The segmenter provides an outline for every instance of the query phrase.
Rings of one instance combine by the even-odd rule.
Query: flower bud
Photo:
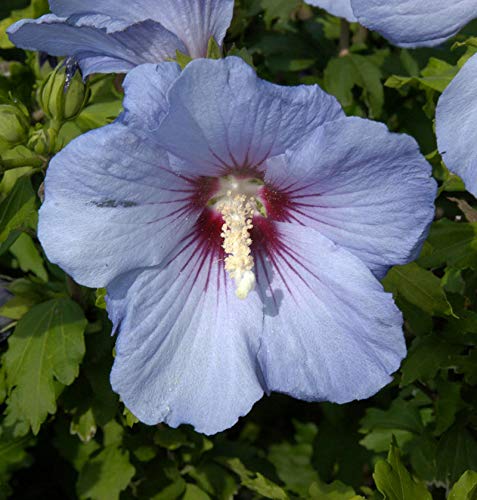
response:
[[[64,67],[57,67],[47,78],[41,86],[38,92],[38,100],[42,109],[49,118],[62,122],[73,119],[77,116],[82,109],[86,101],[87,95],[86,88],[78,71],[72,78],[71,78],[67,86],[67,79],[66,72]]]
[[[38,129],[32,133],[29,139],[27,146],[29,149],[39,155],[45,155],[50,154],[54,152],[55,140],[55,135],[56,135],[52,129]]]
[[[0,106],[0,146],[3,145],[7,147],[10,147],[23,142],[27,140],[28,131],[30,127],[29,118],[21,108],[12,104],[4,104]]]

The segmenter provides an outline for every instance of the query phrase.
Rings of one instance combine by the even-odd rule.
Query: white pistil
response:
[[[237,298],[245,299],[255,286],[255,275],[252,270],[254,263],[250,248],[252,241],[250,237],[250,232],[253,227],[252,222],[254,211],[253,199],[241,194],[232,195],[232,191],[227,191],[227,195],[221,200],[217,206],[223,217],[224,221],[222,228],[223,248],[227,256],[225,259],[225,269],[231,278],[235,281]]]

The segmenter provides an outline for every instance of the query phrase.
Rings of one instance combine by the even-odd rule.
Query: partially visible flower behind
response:
[[[355,22],[357,20],[353,12],[351,5],[351,0],[304,0],[309,4],[323,9],[327,11],[331,14],[335,16],[343,18],[351,22]]]
[[[439,0],[305,0],[310,4],[324,9],[336,16],[345,18],[349,21],[357,21],[368,29],[376,31],[394,44],[403,47],[435,46],[441,43],[454,35],[466,24],[477,16],[477,0],[461,0],[457,1]]]
[[[55,56],[70,56],[77,60],[85,76],[91,73],[126,72],[140,64],[148,62],[159,62],[174,58],[177,50],[194,58],[206,56],[208,42],[212,36],[220,46],[230,24],[233,12],[234,0],[129,0],[125,1],[111,0],[50,0],[50,7],[53,13],[34,20],[28,19],[17,22],[8,29],[8,35],[15,45],[24,49],[42,51]]]
[[[439,151],[447,167],[462,178],[468,191],[477,197],[477,67],[477,56],[473,56],[465,64],[440,97],[436,111],[436,132]]]
[[[378,32],[391,42],[402,47],[434,46],[443,42],[454,35],[466,24],[477,16],[477,0],[351,0],[351,4],[356,17],[360,23],[370,29]]]
[[[335,2],[324,0],[306,0],[309,4],[321,7],[333,14],[347,19],[351,21],[356,20],[364,26],[379,33],[393,43],[402,47],[417,47],[438,45],[454,35],[466,24],[477,16],[477,0],[464,0],[453,2],[445,0],[342,0]],[[473,56],[464,66],[439,99],[436,114],[436,132],[439,150],[448,168],[462,178],[469,192],[477,196],[477,85],[477,56]],[[350,11],[354,13],[355,19],[349,16]]]
[[[405,354],[401,314],[378,281],[392,264],[404,264],[417,256],[433,216],[436,187],[427,164],[412,137],[390,133],[383,124],[345,116],[336,100],[316,86],[282,87],[260,80],[244,61],[231,57],[218,61],[202,59],[191,62],[182,73],[176,64],[143,65],[130,72],[125,81],[125,113],[117,122],[75,139],[52,160],[45,180],[45,201],[40,211],[39,236],[49,258],[86,287],[107,287],[108,312],[118,334],[115,361],[111,376],[112,385],[132,412],[145,423],[192,424],[200,432],[214,433],[233,425],[265,392],[278,391],[309,401],[326,400],[341,403],[369,397],[388,383]]]

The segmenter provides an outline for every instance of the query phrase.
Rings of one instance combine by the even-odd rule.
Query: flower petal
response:
[[[240,416],[245,415],[262,395],[261,376],[256,359],[262,322],[262,308],[257,294],[251,294],[247,300],[242,301],[235,297],[233,286],[225,272],[218,251],[209,251],[207,239],[204,245],[183,245],[177,249],[176,258],[162,268],[153,268],[126,275],[113,282],[108,288],[108,311],[115,326],[119,328],[115,360],[111,375],[112,386],[135,416],[149,425],[164,422],[174,427],[184,423],[192,424],[200,433],[213,434],[232,426]]]
[[[436,183],[431,177],[431,168],[419,151],[417,143],[409,136],[390,133],[384,124],[358,118],[346,118],[322,125],[298,150],[288,152],[286,160],[278,158],[267,164],[266,180],[287,196],[286,208],[283,220],[299,223],[317,229],[320,233],[357,256],[379,277],[383,276],[390,266],[409,262],[417,257],[433,218]]]
[[[150,144],[134,135],[128,128],[120,124],[114,124],[90,132],[76,139],[52,159],[45,180],[45,201],[40,211],[39,236],[49,260],[59,265],[79,283],[90,287],[103,287],[120,274],[137,268],[159,264],[175,246],[179,238],[189,230],[198,216],[190,206],[191,187],[188,181],[169,171],[166,155],[159,148],[151,148]]]
[[[360,23],[370,29],[378,32],[393,43],[403,47],[433,46],[441,43],[455,34],[466,24],[477,16],[477,0],[471,0],[383,0],[351,0],[354,12]]]
[[[50,0],[52,11],[61,16],[77,16],[86,15],[96,12],[132,23],[149,19],[159,22],[166,28],[177,35],[184,43],[191,57],[205,57],[209,38],[213,36],[220,46],[232,19],[234,0],[130,0],[126,2],[119,2],[115,0],[70,0],[66,2],[62,0]]]
[[[335,16],[344,18],[351,22],[355,22],[356,20],[351,5],[351,0],[304,0],[309,4],[323,9]]]
[[[293,224],[276,223],[276,236],[268,239],[267,257],[257,259],[257,280],[261,294],[269,308],[264,317],[264,330],[258,358],[268,390],[282,392],[304,400],[317,401],[325,400],[340,403],[370,397],[392,380],[390,374],[397,370],[406,352],[402,326],[402,317],[390,294],[384,293],[381,285],[360,260],[312,229]]]
[[[183,43],[172,33],[156,22],[150,20],[141,22],[128,27],[122,31],[107,33],[106,29],[84,24],[79,26],[68,23],[64,18],[60,18],[53,15],[47,15],[35,20],[22,20],[12,25],[8,30],[8,34],[11,40],[16,46],[30,50],[40,50],[56,56],[73,56],[79,63],[85,76],[94,72],[126,72],[138,65],[147,62],[159,62],[175,56],[177,50],[186,51]]]
[[[460,176],[464,180],[467,190],[477,197],[477,88],[475,84],[477,77],[477,56],[473,56],[463,67],[441,96],[436,111],[436,132],[439,150],[448,168]]]
[[[123,105],[125,113],[121,120],[128,123],[137,120],[139,125],[135,129],[136,133],[143,132],[143,127],[149,132],[155,130],[168,109],[167,93],[170,87],[179,76],[181,71],[178,64],[171,62],[165,62],[158,65],[154,64],[144,64],[135,68],[128,73],[123,83],[125,94]]]
[[[163,147],[180,158],[189,162],[192,170],[200,166],[211,175],[216,175],[226,167],[258,167],[267,157],[282,153],[323,122],[344,116],[342,110],[335,98],[325,93],[317,86],[282,87],[260,80],[251,67],[236,56],[220,60],[199,60],[191,62],[185,69],[169,91],[170,110],[159,128],[158,137]]]

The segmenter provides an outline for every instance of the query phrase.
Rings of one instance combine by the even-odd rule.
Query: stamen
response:
[[[254,263],[250,248],[252,241],[250,237],[250,232],[253,227],[252,220],[254,213],[253,199],[242,194],[232,195],[232,191],[227,191],[227,196],[222,199],[217,206],[222,215],[224,220],[221,236],[224,240],[222,246],[227,256],[225,259],[225,269],[231,278],[235,281],[237,297],[244,300],[255,286],[255,275],[252,270]]]

